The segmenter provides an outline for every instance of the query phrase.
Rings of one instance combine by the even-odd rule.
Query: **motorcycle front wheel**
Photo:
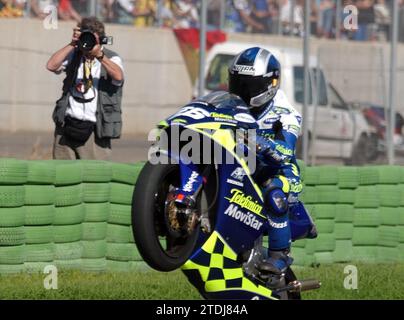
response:
[[[180,170],[178,165],[174,164],[152,164],[147,162],[139,176],[134,190],[132,204],[132,226],[135,242],[139,252],[145,262],[154,269],[165,272],[172,271],[182,266],[188,259],[195,248],[200,231],[198,224],[191,233],[180,234],[171,231],[168,223],[167,214],[167,197],[169,197],[171,191],[180,186]]]

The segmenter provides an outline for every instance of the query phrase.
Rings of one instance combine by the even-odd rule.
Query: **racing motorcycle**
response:
[[[248,146],[248,136],[239,134],[257,127],[244,102],[237,96],[224,92],[216,92],[191,102],[167,119],[159,123],[157,141],[149,153],[149,160],[143,168],[137,180],[132,200],[132,227],[136,245],[145,262],[156,270],[166,272],[181,268],[189,281],[205,299],[300,299],[300,291],[320,288],[318,280],[298,281],[291,268],[279,275],[258,267],[267,257],[267,251],[263,244],[263,236],[267,234],[268,220],[262,193],[255,175],[246,161],[246,151],[253,151]],[[290,215],[292,241],[307,237],[312,222],[302,206]],[[196,155],[184,151],[190,139],[183,139],[183,133],[198,141],[194,146],[200,147],[202,151]]]

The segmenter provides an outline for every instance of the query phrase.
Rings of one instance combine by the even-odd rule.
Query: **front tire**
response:
[[[187,260],[193,251],[197,242],[200,230],[199,224],[196,226],[192,233],[175,237],[168,230],[165,217],[165,206],[169,189],[173,187],[179,187],[180,175],[179,166],[172,164],[159,164],[153,165],[147,162],[140,174],[135,187],[132,204],[132,227],[136,244],[140,254],[146,263],[156,270],[165,272],[174,270],[182,266]],[[164,237],[166,241],[166,246],[161,245],[160,241]]]

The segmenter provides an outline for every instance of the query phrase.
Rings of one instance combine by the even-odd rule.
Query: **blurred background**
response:
[[[112,48],[124,59],[125,79],[123,105],[123,137],[113,142],[112,161],[131,162],[147,159],[148,132],[161,120],[198,95],[199,53],[199,29],[201,25],[202,1],[184,0],[0,0],[0,157],[14,157],[28,159],[50,159],[54,127],[51,116],[55,101],[60,97],[63,77],[49,73],[44,67],[51,54],[70,41],[73,27],[84,16],[95,15],[105,23],[107,35],[114,37]],[[361,165],[387,163],[386,128],[390,100],[391,52],[391,40],[393,16],[393,1],[353,0],[313,0],[308,2],[310,7],[309,24],[310,36],[309,160],[311,164],[337,163]],[[280,51],[285,65],[281,87],[300,111],[303,106],[303,49],[305,0],[206,0],[207,11],[206,28],[206,58],[204,62],[203,92],[226,89],[226,67],[236,53],[249,45],[258,45]],[[400,85],[404,80],[404,1],[396,0],[398,10],[398,45],[394,48],[397,62],[393,71],[396,88],[394,109],[395,117],[393,142],[396,164],[404,164],[403,116],[404,112],[404,91]],[[47,28],[51,8],[56,8],[57,24]]]

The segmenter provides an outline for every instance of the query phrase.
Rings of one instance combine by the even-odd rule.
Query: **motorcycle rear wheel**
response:
[[[153,165],[147,162],[140,174],[137,181],[133,195],[132,208],[132,226],[135,242],[140,253],[143,259],[148,265],[157,270],[165,272],[172,271],[182,266],[187,260],[195,249],[200,230],[199,224],[197,225],[191,234],[174,237],[168,230],[165,220],[165,205],[170,187],[179,187],[180,181],[180,177],[179,166],[174,164],[157,164]],[[166,240],[166,246],[162,245],[160,240]]]

